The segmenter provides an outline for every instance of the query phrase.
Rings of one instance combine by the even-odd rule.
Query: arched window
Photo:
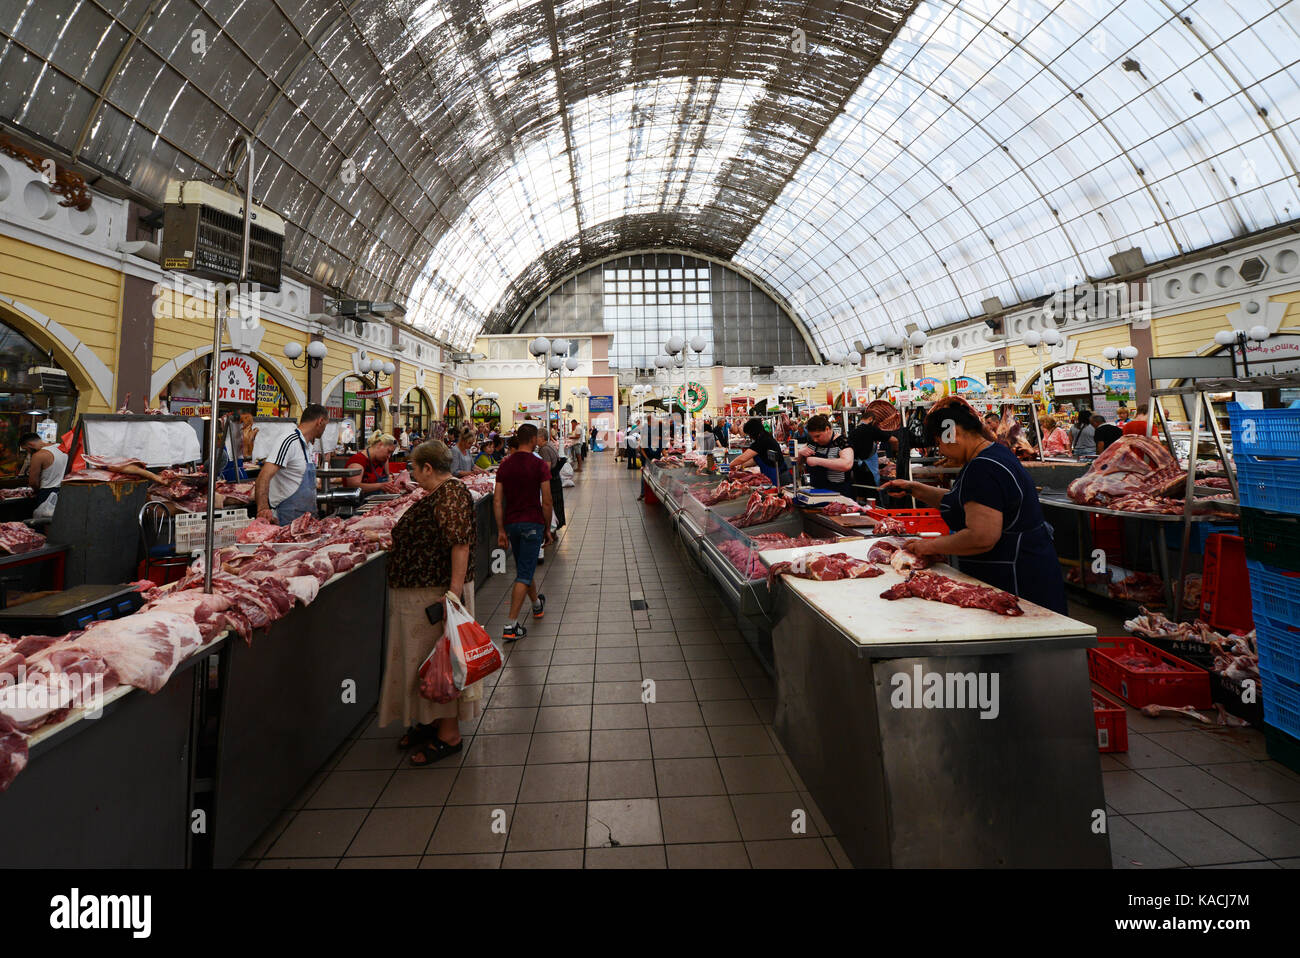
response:
[[[495,426],[499,426],[501,419],[501,410],[499,404],[493,399],[480,399],[475,404],[472,418],[476,421],[487,422]]]
[[[223,352],[220,359],[221,383],[220,407],[224,411],[250,412],[257,416],[291,417],[292,409],[288,391],[270,368],[253,356],[235,352]],[[178,373],[165,388],[160,397],[167,412],[175,415],[194,416],[208,416],[210,396],[208,375],[211,353],[193,361]]]
[[[458,396],[452,395],[447,400],[443,412],[443,418],[446,423],[451,434],[455,434],[459,429],[465,418],[464,408]]]
[[[26,457],[18,448],[18,436],[31,431],[40,432],[49,441],[71,428],[75,419],[78,394],[70,379],[50,356],[12,327],[0,321],[0,479],[17,476]]]
[[[400,418],[402,426],[409,431],[424,433],[428,430],[432,420],[432,406],[423,390],[417,387],[412,387],[405,395],[400,410]]]

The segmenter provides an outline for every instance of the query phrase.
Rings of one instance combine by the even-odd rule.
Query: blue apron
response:
[[[220,474],[220,478],[229,482],[243,482],[247,480],[247,475],[240,462],[236,460],[232,460],[227,462]]]
[[[277,523],[281,525],[287,525],[303,514],[315,515],[317,508],[316,467],[308,455],[305,443],[300,436],[300,444],[306,465],[306,471],[298,488],[287,498],[272,509]]]
[[[1052,528],[1043,518],[1037,508],[1025,509],[1023,483],[1017,478],[1023,498],[1015,512],[1003,514],[1003,531],[998,543],[985,553],[973,556],[955,557],[956,568],[987,584],[1064,615],[1069,614],[1064,583],[1055,549]],[[967,480],[968,463],[957,477],[952,489],[945,494],[939,506],[940,513],[952,532],[967,528],[964,506],[960,498],[963,483]]]

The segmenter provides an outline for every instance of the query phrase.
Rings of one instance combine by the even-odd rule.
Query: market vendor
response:
[[[808,482],[815,488],[830,489],[845,495],[851,495],[852,487],[851,477],[854,464],[854,453],[846,438],[841,435],[835,435],[829,417],[819,414],[810,418],[804,427],[808,437],[808,444],[800,446],[796,454],[808,471]]]
[[[1067,614],[1067,601],[1050,525],[1045,521],[1033,480],[1011,449],[991,439],[974,408],[958,397],[946,397],[934,405],[925,421],[926,441],[939,447],[941,454],[962,467],[950,491],[907,480],[891,480],[881,487],[894,496],[911,495],[930,507],[938,507],[952,534],[935,538],[906,539],[905,549],[917,555],[955,556],[957,568],[979,580],[1061,614]]]
[[[739,455],[730,465],[733,470],[743,469],[751,465],[757,466],[759,470],[775,486],[780,486],[782,476],[786,470],[784,456],[779,442],[763,428],[762,420],[750,417],[743,426],[743,431],[751,440],[750,446]]]
[[[44,442],[37,432],[27,432],[19,437],[19,447],[29,455],[27,485],[33,489],[34,505],[38,506],[58,491],[65,473],[68,457],[55,443]]]
[[[317,510],[317,489],[315,460],[308,447],[322,436],[329,419],[327,410],[320,404],[310,403],[304,409],[297,427],[281,441],[274,456],[264,463],[256,481],[255,496],[259,519],[285,525],[305,514],[315,515]]]
[[[882,429],[877,425],[873,414],[867,413],[849,434],[848,443],[852,448],[856,470],[855,483],[861,486],[880,486],[879,448],[881,444],[889,443],[893,449],[897,449],[898,440],[894,434]]]
[[[369,438],[366,451],[356,453],[347,460],[346,467],[360,466],[362,471],[358,474],[345,477],[343,481],[345,488],[360,488],[363,493],[395,493],[400,490],[398,484],[391,476],[389,465],[390,458],[395,446],[395,438],[390,435],[376,430]]]

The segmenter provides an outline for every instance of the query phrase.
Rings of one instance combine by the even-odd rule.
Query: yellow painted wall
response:
[[[543,383],[542,376],[516,379],[474,379],[468,385],[490,392],[497,392],[501,395],[497,401],[502,410],[503,425],[509,428],[514,422],[513,410],[518,402],[537,402],[538,389]],[[586,402],[577,402],[569,392],[571,388],[589,385],[587,376],[567,376],[563,377],[560,407],[570,403],[574,404],[574,412],[570,417],[586,421]],[[469,406],[462,390],[458,393]]]
[[[117,271],[0,235],[0,292],[58,322],[84,343],[111,370],[116,371],[121,311],[122,277]],[[22,315],[9,315],[24,336],[41,345],[54,348],[57,361],[73,378],[79,391],[78,412],[112,412],[114,396],[102,396],[93,386],[78,363],[40,329],[24,323]]]

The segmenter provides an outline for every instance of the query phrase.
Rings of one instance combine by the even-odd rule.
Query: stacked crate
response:
[[[1234,456],[1241,503],[1241,531],[1244,538],[1263,688],[1261,692],[1266,726],[1300,741],[1300,629],[1294,624],[1300,621],[1300,409],[1249,410],[1234,403],[1229,406]]]

